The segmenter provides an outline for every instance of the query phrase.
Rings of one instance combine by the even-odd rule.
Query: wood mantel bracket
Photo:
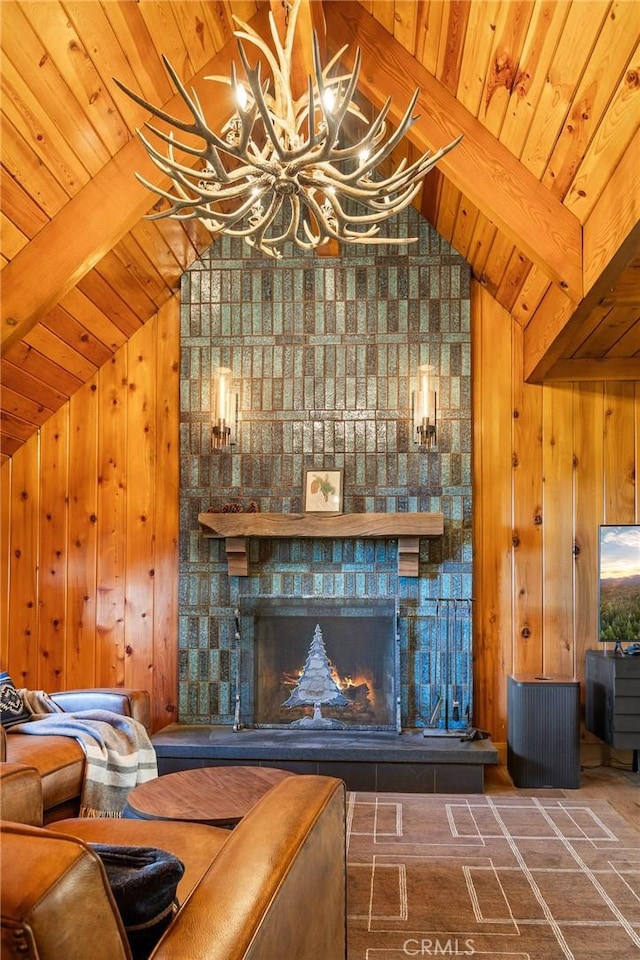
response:
[[[225,537],[225,549],[227,558],[228,572],[228,576],[247,576],[249,572],[248,567],[248,537]]]
[[[419,571],[419,550],[420,538],[442,536],[444,531],[444,518],[442,513],[367,513],[338,515],[249,513],[243,514],[200,513],[198,519],[205,538],[225,539],[229,576],[249,576],[248,542],[251,537],[272,538],[330,538],[335,539],[356,538],[360,539],[385,538],[398,540],[398,576],[418,577]]]

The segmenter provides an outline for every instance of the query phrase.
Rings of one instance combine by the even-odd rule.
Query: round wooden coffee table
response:
[[[129,794],[124,816],[128,818],[189,821],[218,826],[232,826],[238,823],[267,791],[284,779],[295,774],[279,768],[249,766],[215,766],[194,769],[167,774],[137,786]]]

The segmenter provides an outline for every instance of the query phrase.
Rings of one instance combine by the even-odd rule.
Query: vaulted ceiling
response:
[[[359,94],[376,107],[391,95],[396,120],[416,87],[420,87],[419,116],[394,159],[440,147],[462,132],[465,140],[428,177],[415,205],[470,263],[473,274],[523,328],[523,372],[527,380],[640,379],[640,4],[621,0],[305,0],[312,5],[306,21],[325,28],[328,52],[349,43],[344,63],[350,66],[357,45],[363,50]],[[155,198],[134,179],[136,170],[160,182],[134,132],[148,117],[113,84],[114,75],[154,104],[180,109],[159,57],[165,52],[184,80],[197,89],[213,125],[223,122],[232,110],[206,75],[228,74],[230,61],[237,58],[231,13],[265,31],[269,6],[281,17],[282,0],[35,0],[0,4],[2,59],[1,131],[2,397],[0,404],[0,452],[9,457],[178,289],[181,274],[212,238],[196,221],[146,220]]]

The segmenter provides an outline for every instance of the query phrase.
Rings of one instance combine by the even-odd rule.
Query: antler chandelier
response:
[[[386,122],[391,103],[389,98],[374,119],[369,122],[352,99],[357,87],[361,58],[358,47],[351,75],[330,75],[346,48],[341,48],[324,68],[321,64],[318,39],[313,31],[314,77],[308,77],[307,90],[297,98],[292,93],[292,54],[300,0],[287,5],[288,23],[283,47],[272,12],[269,16],[273,50],[250,26],[234,16],[238,49],[246,80],[239,80],[233,63],[230,77],[213,76],[205,79],[229,85],[235,94],[236,111],[218,135],[208,125],[197,94],[188,92],[165,56],[164,65],[193,118],[186,123],[147,102],[116,80],[126,94],[173,129],[166,133],[149,122],[144,126],[167,147],[163,154],[140,130],[138,134],[153,163],[172,180],[173,189],[165,190],[136,175],[149,190],[168,201],[169,207],[148,218],[200,219],[209,231],[241,238],[261,252],[279,258],[282,244],[289,241],[308,251],[333,239],[348,244],[407,244],[417,239],[380,237],[378,224],[399,213],[412,202],[427,172],[460,141],[461,137],[431,155],[428,151],[409,166],[404,159],[388,177],[377,172],[417,118],[412,115],[420,90],[416,90],[398,126],[385,142]],[[243,41],[257,47],[271,70],[271,78],[263,81],[260,63],[251,68]],[[349,114],[367,131],[357,143],[349,145],[342,125]],[[198,158],[194,167],[179,161],[175,151]],[[197,145],[178,138],[173,130],[195,137]]]

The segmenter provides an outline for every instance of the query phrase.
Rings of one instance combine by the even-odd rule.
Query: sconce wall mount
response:
[[[418,367],[418,378],[417,387],[413,395],[413,428],[414,440],[422,450],[428,450],[435,447],[437,438],[436,419],[436,383],[433,365],[426,364]]]
[[[238,397],[233,388],[232,369],[225,367],[219,367],[215,372],[213,379],[212,398],[212,449],[220,451],[227,449],[235,444],[235,435],[237,431],[238,409]]]

